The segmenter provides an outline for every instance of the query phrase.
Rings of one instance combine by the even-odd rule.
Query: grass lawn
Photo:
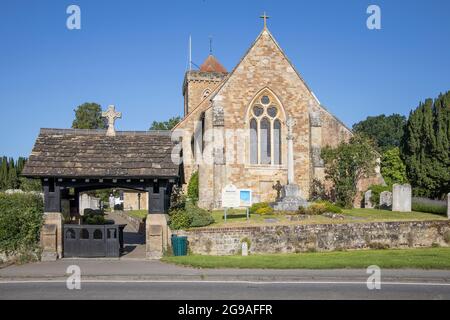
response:
[[[123,211],[130,216],[140,219],[146,218],[148,213],[148,211],[146,210],[132,210],[128,211]]]
[[[195,255],[176,257],[172,256],[163,258],[162,261],[187,266],[202,268],[249,268],[272,269],[326,269],[349,268],[366,268],[371,265],[375,265],[384,268],[450,269],[450,248],[421,248],[417,249],[400,249],[346,251],[314,253],[285,254],[253,255],[245,257],[236,255],[234,256],[207,256]]]
[[[408,221],[439,220],[448,220],[443,215],[419,212],[394,212],[386,210],[368,209],[360,209],[356,208],[343,210],[344,220],[333,219],[322,216],[312,216],[308,219],[297,221],[289,221],[284,215],[293,213],[282,213],[267,215],[251,215],[249,221],[246,220],[246,214],[245,210],[229,210],[227,216],[227,222],[224,221],[224,214],[223,210],[215,210],[211,213],[215,221],[209,228],[220,227],[259,226],[265,225],[308,224],[337,223],[362,222],[387,221]],[[277,222],[266,222],[266,219],[275,219]]]

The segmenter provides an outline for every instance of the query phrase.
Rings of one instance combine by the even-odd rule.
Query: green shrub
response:
[[[274,208],[270,207],[269,203],[265,202],[260,202],[262,203],[254,203],[249,209],[249,213],[252,214],[268,214],[273,213],[273,209]]]
[[[268,206],[269,207],[262,207],[256,210],[255,214],[262,215],[266,215],[273,214],[274,210],[272,207]]]
[[[320,215],[326,212],[327,207],[324,203],[318,202],[317,203],[313,203],[309,205],[306,209],[306,214],[311,215]]]
[[[187,193],[188,198],[189,198],[195,201],[196,202],[199,198],[199,176],[198,171],[197,171],[192,174],[190,179],[189,181]]]
[[[90,216],[90,215],[94,216],[95,215],[99,215],[103,216],[104,214],[104,210],[100,209],[95,209],[88,208],[84,209],[84,215],[86,216]]]
[[[91,215],[84,216],[83,219],[83,223],[90,225],[103,225],[107,222],[106,221],[103,215],[93,214],[89,214]]]
[[[192,201],[188,201],[186,204],[185,208],[186,212],[191,218],[190,228],[191,227],[201,227],[209,225],[213,223],[214,222],[214,218],[212,216],[209,211],[202,209],[195,205]]]
[[[379,209],[379,206],[380,194],[385,191],[391,191],[392,187],[388,186],[378,185],[371,185],[368,190],[370,190],[372,191],[370,201],[371,199],[372,204],[375,208]]]
[[[185,207],[180,209],[170,211],[170,227],[175,230],[181,229],[185,229],[193,227],[201,227],[209,225],[213,223],[214,219],[209,211],[200,208],[196,205],[192,199],[185,202]]]
[[[192,217],[188,215],[186,211],[180,210],[176,211],[173,211],[171,214],[169,224],[171,229],[175,230],[186,229],[190,227],[192,221]]]
[[[338,206],[334,204],[329,201],[318,201],[314,203],[317,203],[324,204],[326,209],[325,213],[326,212],[337,213],[342,213],[342,209]]]
[[[38,246],[40,230],[43,224],[43,201],[41,197],[37,195],[27,194],[22,194],[18,193],[9,195],[0,193],[0,251],[4,252],[8,254],[14,252],[32,250]]]
[[[297,211],[298,214],[302,214],[303,215],[307,214],[306,212],[306,208],[302,206],[300,206]]]

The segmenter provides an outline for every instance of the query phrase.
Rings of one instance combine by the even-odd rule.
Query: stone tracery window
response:
[[[251,164],[274,165],[281,165],[281,122],[278,118],[280,114],[280,107],[274,98],[273,98],[267,94],[264,94],[257,99],[251,107],[249,124],[250,134],[250,142],[249,159]]]

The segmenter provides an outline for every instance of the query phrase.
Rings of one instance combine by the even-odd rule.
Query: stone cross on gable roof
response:
[[[106,112],[102,112],[102,117],[106,118],[108,121],[108,127],[106,135],[109,136],[114,136],[116,135],[115,130],[115,125],[114,127],[115,121],[115,120],[122,117],[122,113],[121,112],[117,112],[115,111],[115,107],[114,105],[110,105],[109,107],[108,105],[108,109]]]
[[[268,28],[267,27],[267,19],[271,18],[265,14],[267,13],[265,11],[262,16],[259,17],[264,20],[264,29]]]

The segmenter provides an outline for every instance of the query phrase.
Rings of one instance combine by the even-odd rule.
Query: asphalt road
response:
[[[379,299],[385,300],[400,299],[450,299],[450,283],[404,283],[396,282],[382,283],[380,290],[371,290],[367,289],[366,283],[360,282],[309,281],[289,282],[205,281],[185,281],[163,282],[139,280],[131,281],[100,281],[94,280],[81,282],[81,289],[68,290],[64,281],[48,281],[23,280],[19,281],[0,281],[0,299],[112,299],[161,299],[165,300],[178,299],[231,299],[235,300],[260,299]]]

